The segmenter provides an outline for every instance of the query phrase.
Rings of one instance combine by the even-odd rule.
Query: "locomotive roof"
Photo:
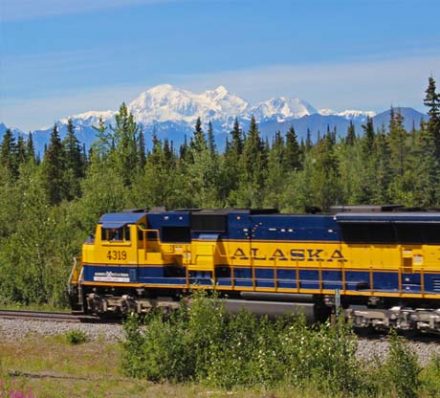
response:
[[[383,223],[387,222],[402,223],[440,223],[440,212],[399,212],[393,213],[388,212],[384,213],[338,213],[333,217],[337,222],[346,223]]]
[[[101,223],[104,228],[120,228],[127,224],[134,224],[140,221],[144,217],[146,216],[147,212],[132,212],[128,211],[126,212],[112,213],[108,213],[101,216],[99,223]]]

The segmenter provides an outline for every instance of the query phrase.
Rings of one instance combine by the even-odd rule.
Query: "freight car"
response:
[[[298,303],[311,307],[315,313],[324,314],[338,302],[357,327],[413,329],[440,333],[440,212],[420,212],[401,211],[395,206],[337,207],[333,214],[288,215],[269,210],[229,209],[216,210],[192,209],[167,211],[162,208],[150,211],[136,210],[106,214],[101,217],[94,234],[83,244],[81,260],[75,263],[69,281],[69,289],[72,308],[75,312],[102,314],[134,312],[143,313],[156,306],[174,307],[180,298],[197,289],[215,290],[228,304],[232,303],[259,311],[283,311]]]

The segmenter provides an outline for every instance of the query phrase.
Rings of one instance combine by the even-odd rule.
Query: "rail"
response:
[[[94,316],[86,315],[76,315],[68,313],[58,312],[49,312],[17,310],[0,310],[0,319],[13,319],[30,320],[39,321],[66,322],[70,323],[93,322],[99,322],[100,318]]]

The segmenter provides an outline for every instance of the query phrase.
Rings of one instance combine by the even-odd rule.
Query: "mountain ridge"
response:
[[[367,117],[372,117],[376,129],[389,121],[389,111],[378,113],[371,111],[354,110],[334,111],[328,108],[318,109],[306,101],[297,97],[279,96],[253,104],[230,92],[223,85],[198,93],[168,84],[161,84],[145,90],[126,105],[147,135],[153,132],[160,138],[167,138],[173,141],[176,146],[181,144],[187,136],[191,135],[197,118],[200,117],[205,128],[208,122],[212,123],[217,143],[221,149],[224,145],[227,134],[231,129],[235,119],[238,119],[243,129],[247,129],[250,119],[254,116],[264,137],[270,138],[277,130],[284,132],[291,126],[295,128],[300,139],[305,137],[308,130],[315,138],[329,130],[336,129],[339,135],[344,135],[350,121],[354,124],[358,134]],[[95,138],[95,128],[101,117],[106,125],[114,124],[115,109],[104,111],[89,111],[62,118],[56,122],[59,127],[61,136],[65,136],[67,121],[71,117],[79,140],[89,148]],[[418,126],[425,115],[411,108],[399,108],[404,118],[405,127],[409,130],[414,126]],[[48,142],[51,128],[32,130],[37,149],[40,152]],[[0,122],[0,137],[7,127]],[[18,129],[14,129],[15,135],[26,134]]]

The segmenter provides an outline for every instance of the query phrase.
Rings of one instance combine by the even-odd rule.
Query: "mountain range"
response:
[[[284,133],[293,125],[300,140],[304,139],[308,130],[314,140],[329,129],[335,129],[340,136],[344,136],[351,121],[354,125],[358,134],[362,132],[362,125],[368,117],[372,117],[376,129],[388,125],[390,116],[389,110],[377,114],[373,111],[347,110],[339,112],[328,109],[317,109],[307,102],[297,97],[276,97],[252,105],[244,99],[231,93],[223,86],[200,93],[196,93],[166,84],[151,87],[126,105],[137,122],[141,125],[146,136],[147,147],[151,146],[151,136],[154,131],[160,139],[166,138],[172,141],[175,147],[184,142],[185,136],[190,139],[197,118],[200,117],[206,130],[208,121],[212,123],[216,141],[220,149],[224,148],[227,137],[236,117],[243,129],[247,130],[252,114],[256,119],[263,137],[269,139],[279,130]],[[113,125],[117,110],[91,111],[63,118],[56,122],[62,138],[66,133],[67,119],[72,119],[78,139],[88,147],[95,141],[95,130],[92,126],[97,126],[100,118],[108,126]],[[427,116],[411,108],[403,107],[398,109],[404,118],[405,129],[409,130],[414,126],[418,126]],[[48,142],[52,127],[32,131],[36,149],[41,153]],[[7,128],[5,124],[0,123],[0,138]],[[15,135],[26,135],[22,130],[12,129]]]

